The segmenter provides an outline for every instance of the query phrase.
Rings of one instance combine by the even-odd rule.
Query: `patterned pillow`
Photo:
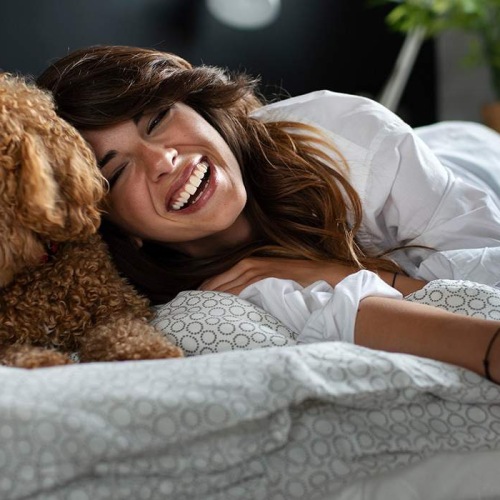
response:
[[[171,302],[156,307],[157,316],[152,320],[152,324],[165,333],[170,340],[183,349],[187,356],[266,347],[295,345],[296,334],[289,329],[273,316],[253,304],[234,295],[222,292],[202,291],[192,290],[179,293]]]
[[[440,279],[428,283],[424,288],[413,293],[404,298],[407,300],[417,302],[441,308],[459,314],[494,320],[500,320],[500,289],[495,287],[469,281],[465,281]]]
[[[269,313],[245,300],[231,294],[219,292],[193,290],[179,293],[175,299],[166,304],[156,307],[157,315],[151,323],[165,333],[170,340],[183,349],[187,356],[215,353],[233,350],[255,349],[265,347],[295,345],[297,335]],[[500,289],[468,281],[444,280],[431,281],[422,289],[407,296],[405,300],[417,302],[442,308],[456,313],[488,319],[500,320]]]

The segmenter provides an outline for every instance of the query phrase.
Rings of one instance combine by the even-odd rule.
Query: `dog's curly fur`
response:
[[[100,218],[100,207],[104,199],[106,188],[93,154],[76,130],[57,116],[50,95],[22,78],[7,74],[0,75],[0,364],[29,368],[70,363],[74,352],[83,362],[180,357],[183,352],[147,323],[152,314],[147,301],[120,277],[112,264],[105,245],[97,234]],[[55,255],[47,257],[47,243],[58,245]]]

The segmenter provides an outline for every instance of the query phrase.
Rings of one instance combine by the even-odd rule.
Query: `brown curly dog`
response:
[[[152,314],[146,300],[138,295],[117,273],[97,232],[100,220],[99,207],[105,196],[105,185],[92,153],[77,131],[56,115],[51,97],[23,79],[7,74],[0,74],[0,364],[28,368],[65,364],[72,362],[73,354],[83,362],[166,358],[183,356],[181,350],[168,342],[164,336],[147,323]]]

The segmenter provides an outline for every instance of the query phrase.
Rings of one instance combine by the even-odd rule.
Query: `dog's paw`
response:
[[[137,356],[135,359],[161,359],[183,357],[184,355],[182,349],[171,343],[161,334],[154,333],[141,339],[140,345],[131,345],[129,346]]]
[[[184,356],[182,349],[173,344],[160,332],[143,320],[135,318],[125,318],[121,317],[109,324],[99,326],[88,332],[80,340],[80,358],[82,362],[99,361],[117,361],[175,358]]]
[[[0,357],[0,363],[6,366],[31,369],[38,368],[70,364],[73,362],[67,354],[51,349],[26,345],[14,345],[4,349]]]

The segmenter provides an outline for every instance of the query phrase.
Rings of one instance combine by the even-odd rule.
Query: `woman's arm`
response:
[[[426,305],[380,297],[367,297],[360,302],[355,325],[355,344],[380,350],[410,354],[445,362],[466,368],[484,376],[484,359],[491,340],[500,326],[500,322],[464,316]],[[500,383],[500,338],[493,343],[489,359],[492,380]]]
[[[222,291],[238,295],[244,288],[260,280],[270,277],[293,280],[305,287],[319,280],[324,280],[333,287],[349,275],[358,271],[359,269],[332,262],[322,262],[303,260],[255,257],[244,259],[227,271],[207,280],[201,285],[200,289],[207,290]],[[427,282],[411,278],[403,274],[397,274],[387,271],[379,271],[378,274],[380,278],[400,292],[405,296],[424,287]]]
[[[340,328],[345,330],[350,316],[355,315],[352,319],[354,333],[347,336],[358,345],[380,350],[410,354],[453,364],[473,371],[484,376],[484,360],[488,347],[500,325],[500,321],[495,321],[469,317],[446,311],[436,307],[379,296],[368,296],[360,301],[345,319],[340,319]],[[224,291],[234,293],[250,284],[270,276],[298,280],[315,281],[312,277],[319,273],[320,279],[324,279],[327,274],[338,283],[347,275],[352,274],[353,269],[336,265],[325,269],[324,264],[311,262],[280,259],[246,259],[228,271],[205,282],[203,289]],[[492,345],[491,353],[489,357],[492,379],[500,383],[500,334]],[[396,286],[400,279],[406,294],[413,287],[420,288],[420,281],[396,275]],[[379,276],[391,285],[394,275],[391,273],[381,272]]]
[[[418,279],[412,278],[401,273],[394,273],[387,271],[378,271],[377,273],[380,278],[397,290],[404,296],[408,295],[424,287],[428,282]]]

